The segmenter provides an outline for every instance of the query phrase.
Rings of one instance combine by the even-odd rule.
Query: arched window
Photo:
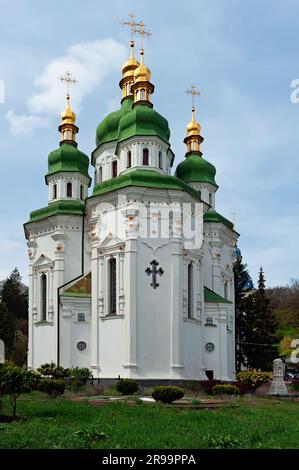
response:
[[[228,282],[226,281],[224,285],[224,298],[227,299],[228,299]]]
[[[190,262],[188,265],[188,309],[188,318],[192,318],[193,316],[193,264]]]
[[[67,197],[72,197],[72,184],[73,183],[69,182],[67,184]]]
[[[112,178],[118,177],[117,176],[117,162],[116,160],[112,162]]]
[[[141,100],[145,100],[146,98],[146,96],[145,89],[141,89],[140,94],[140,98]]]
[[[82,185],[80,185],[80,199],[83,200],[84,198],[84,186]]]
[[[108,263],[108,272],[109,292],[108,296],[109,302],[109,309],[108,313],[111,315],[115,315],[116,313],[116,260],[115,258],[111,258]]]
[[[163,169],[163,166],[162,153],[163,152],[159,151],[159,168],[162,169]]]
[[[149,152],[148,148],[144,148],[143,151],[143,165],[144,165],[148,166],[149,164]]]
[[[127,153],[127,168],[130,168],[131,166],[131,153],[130,149]]]
[[[53,186],[53,199],[56,199],[57,197],[57,186],[55,183]]]
[[[209,205],[212,206],[212,195],[213,194],[209,193]]]
[[[40,314],[41,321],[46,321],[47,315],[47,278],[46,274],[43,273],[41,276],[41,316]]]

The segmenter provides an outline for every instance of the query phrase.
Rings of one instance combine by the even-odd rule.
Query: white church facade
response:
[[[60,147],[49,154],[46,181],[48,188],[48,206],[31,212],[29,221],[24,225],[29,257],[29,341],[28,368],[35,369],[44,363],[52,361],[65,367],[88,367],[95,378],[108,380],[127,377],[142,381],[166,381],[204,380],[208,376],[224,380],[235,380],[235,327],[233,266],[237,236],[232,223],[215,210],[215,195],[218,187],[215,181],[216,168],[203,157],[201,150],[201,129],[195,118],[194,108],[184,141],[187,147],[186,158],[174,169],[174,156],[170,144],[170,132],[167,120],[154,110],[151,98],[154,90],[150,70],[144,65],[142,49],[140,62],[134,58],[134,43],[131,41],[131,58],[123,65],[120,85],[122,96],[120,109],[108,115],[99,125],[96,132],[96,147],[91,156],[91,164],[94,168],[94,180],[89,177],[89,157],[78,149],[76,138],[78,127],[67,96],[67,108],[62,114]],[[196,239],[203,238],[202,243],[187,243],[182,235],[184,214],[188,208],[192,227],[199,221]],[[196,216],[196,206],[201,209]]]

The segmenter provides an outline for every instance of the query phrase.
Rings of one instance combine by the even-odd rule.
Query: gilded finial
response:
[[[61,143],[66,142],[71,143],[76,145],[76,139],[75,135],[76,135],[79,129],[75,124],[76,118],[76,114],[71,110],[70,105],[70,85],[74,85],[78,83],[68,70],[65,74],[59,77],[60,81],[66,85],[66,95],[67,105],[65,111],[62,112],[61,117],[62,121],[59,127],[61,134]]]
[[[184,140],[187,146],[187,153],[192,152],[192,151],[201,153],[200,146],[203,140],[200,134],[201,130],[200,124],[196,121],[195,112],[195,97],[200,96],[201,94],[193,83],[185,92],[187,95],[191,95],[192,99],[192,115],[191,120],[187,126],[186,131],[186,136]]]
[[[139,65],[139,62],[135,59],[134,54],[134,28],[138,27],[143,22],[138,22],[138,23],[134,21],[135,15],[132,13],[128,13],[129,21],[124,20],[120,22],[123,26],[129,26],[131,35],[130,46],[131,51],[129,60],[123,64],[122,69],[122,78],[120,82],[120,87],[122,90],[122,95],[123,99],[128,97],[132,95],[131,87],[134,81],[134,72]]]
[[[151,76],[151,72],[144,63],[144,57],[143,38],[151,36],[150,31],[144,29],[145,24],[143,22],[139,22],[138,28],[134,27],[133,29],[135,33],[139,35],[140,39],[140,65],[136,69],[134,73],[134,83],[132,89],[134,96],[134,105],[139,102],[149,105],[147,106],[152,106],[150,99],[152,92],[153,94],[154,86],[150,82]]]

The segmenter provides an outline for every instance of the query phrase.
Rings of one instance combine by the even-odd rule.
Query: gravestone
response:
[[[278,358],[273,361],[273,379],[268,392],[269,395],[289,395],[286,384],[285,385],[284,378],[284,374],[285,366],[282,360]]]
[[[0,339],[0,364],[4,364],[5,362],[5,348],[4,341]]]

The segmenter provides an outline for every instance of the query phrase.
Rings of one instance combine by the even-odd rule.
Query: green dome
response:
[[[234,225],[233,224],[233,223],[220,214],[215,211],[214,209],[210,208],[205,212],[203,219],[204,219],[204,222],[218,223],[222,223],[225,225],[229,228],[233,230]]]
[[[124,100],[120,109],[116,111],[109,114],[105,118],[98,126],[96,132],[96,145],[98,146],[104,143],[119,139],[118,138],[118,128],[120,119],[127,113],[132,110],[133,97]]]
[[[60,147],[49,154],[48,159],[48,172],[46,176],[62,171],[73,172],[79,172],[85,176],[89,177],[88,171],[89,163],[89,157],[78,149],[75,145],[70,144],[66,143],[62,143]]]
[[[144,104],[141,104],[136,106],[128,113],[123,116],[119,122],[118,135],[118,141],[122,141],[134,136],[157,136],[168,143],[170,136],[170,130],[166,119],[150,107]]]
[[[217,186],[215,181],[216,169],[213,165],[206,160],[202,158],[199,154],[194,153],[190,153],[185,159],[185,160],[178,165],[176,171],[175,175],[186,183],[197,182],[205,182],[210,183]]]

